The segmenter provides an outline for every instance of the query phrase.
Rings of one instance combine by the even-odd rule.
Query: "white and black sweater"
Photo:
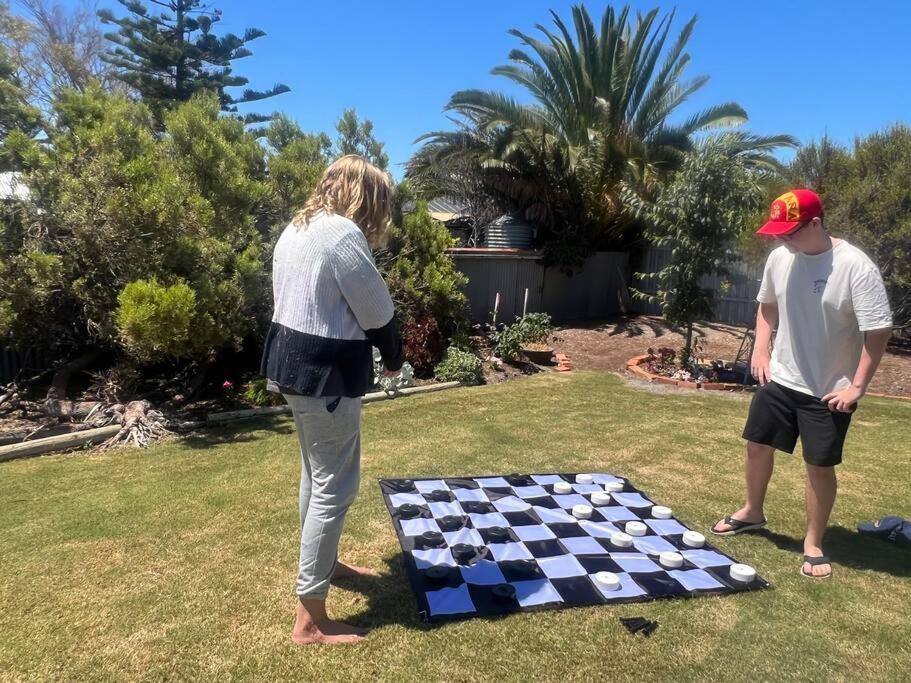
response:
[[[268,380],[270,388],[308,396],[327,395],[327,382],[331,387],[330,394],[350,397],[363,396],[373,383],[372,346],[378,347],[387,370],[398,370],[403,363],[401,341],[397,327],[393,303],[385,283],[377,269],[367,240],[356,224],[342,216],[319,214],[308,225],[298,228],[292,224],[285,228],[275,247],[273,258],[274,311],[260,370]]]

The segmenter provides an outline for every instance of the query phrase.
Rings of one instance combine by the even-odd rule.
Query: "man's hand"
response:
[[[759,350],[755,350],[751,359],[751,374],[762,387],[770,382],[772,378],[770,368],[770,357],[768,353],[763,353]]]
[[[839,391],[831,392],[820,399],[827,404],[831,412],[838,412],[851,413],[856,408],[856,404],[861,397],[865,394],[865,390],[854,385]]]

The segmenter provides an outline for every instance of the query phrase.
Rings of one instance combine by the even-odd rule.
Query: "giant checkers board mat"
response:
[[[657,505],[627,480],[608,474],[569,474],[565,473],[412,480],[390,479],[380,481],[381,490],[401,544],[407,569],[422,620],[435,621],[544,609],[747,591],[770,586],[749,567],[741,566],[674,518],[668,509]]]

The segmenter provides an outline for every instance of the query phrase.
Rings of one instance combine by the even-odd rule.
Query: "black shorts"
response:
[[[833,466],[841,463],[844,442],[851,419],[851,413],[834,412],[820,399],[772,382],[757,390],[752,401],[747,422],[743,434],[744,439],[790,453],[794,450],[798,435],[801,439],[803,457],[806,463],[818,466]]]

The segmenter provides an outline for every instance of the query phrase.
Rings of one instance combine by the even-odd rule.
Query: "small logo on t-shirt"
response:
[[[820,293],[824,290],[827,283],[827,279],[817,279],[819,280],[814,280],[813,285],[813,293],[816,294]]]

